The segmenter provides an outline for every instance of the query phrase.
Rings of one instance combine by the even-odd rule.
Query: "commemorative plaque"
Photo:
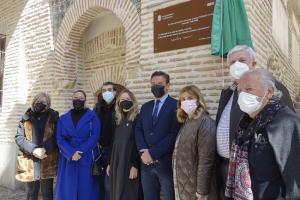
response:
[[[182,3],[162,9],[158,10],[154,12],[154,51],[155,53],[190,47],[207,44],[211,43],[211,26],[215,0],[194,0]]]

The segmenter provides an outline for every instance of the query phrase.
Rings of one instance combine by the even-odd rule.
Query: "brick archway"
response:
[[[69,9],[64,18],[58,32],[55,44],[55,63],[56,65],[54,73],[56,80],[63,83],[60,87],[66,88],[74,82],[76,81],[78,66],[82,66],[82,59],[80,51],[81,40],[85,29],[89,24],[102,10],[109,10],[120,20],[125,29],[126,45],[126,50],[125,69],[130,69],[135,67],[139,64],[140,50],[140,31],[141,22],[136,8],[130,0],[75,0],[73,4]]]

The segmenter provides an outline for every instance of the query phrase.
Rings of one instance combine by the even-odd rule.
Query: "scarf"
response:
[[[265,134],[265,130],[268,123],[271,122],[276,113],[282,106],[278,99],[272,98],[268,103],[254,119],[250,118],[248,114],[244,114],[239,124],[239,126],[235,140],[232,145],[230,153],[230,157],[226,187],[225,192],[225,197],[231,198],[235,200],[253,200],[253,193],[251,187],[251,182],[249,165],[248,160],[248,151],[250,143],[254,139],[256,135]]]

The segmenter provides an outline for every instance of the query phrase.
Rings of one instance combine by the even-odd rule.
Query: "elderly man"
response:
[[[280,92],[276,91],[275,81],[270,73],[265,70],[260,69],[258,70],[252,70],[244,73],[239,81],[238,89],[239,93],[238,98],[238,104],[244,113],[239,124],[231,149],[228,175],[225,196],[231,199],[256,200],[261,200],[270,199],[274,200],[281,199],[300,199],[300,162],[298,157],[300,153],[300,118],[287,106],[282,105],[280,101]]]
[[[227,62],[230,67],[230,74],[234,79],[234,83],[228,88],[222,90],[219,102],[219,105],[216,118],[217,131],[216,135],[217,139],[217,145],[218,159],[217,168],[219,180],[218,180],[220,188],[221,195],[223,196],[224,192],[227,174],[228,165],[229,157],[229,151],[231,144],[236,132],[239,121],[243,113],[237,103],[238,95],[237,91],[237,87],[240,78],[243,73],[251,69],[255,69],[256,65],[255,58],[255,53],[252,48],[245,45],[240,45],[242,46],[237,46],[230,50],[227,57]],[[287,105],[294,110],[292,101],[288,91],[285,86],[280,83],[281,82],[275,80],[275,84],[276,88],[282,92],[282,96],[280,100],[282,104]]]

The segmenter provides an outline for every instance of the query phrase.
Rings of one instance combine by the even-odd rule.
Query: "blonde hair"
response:
[[[130,90],[126,89],[125,89],[121,91],[117,98],[115,106],[116,114],[116,123],[119,125],[125,117],[124,113],[121,107],[120,108],[121,97],[123,93],[127,93],[130,97],[133,103],[133,105],[128,112],[128,119],[132,121],[134,120],[138,112],[138,104],[136,99],[134,95]]]
[[[31,110],[34,111],[35,111],[34,108],[35,103],[37,103],[37,101],[38,101],[43,97],[47,98],[46,99],[46,110],[48,110],[50,108],[51,104],[51,100],[49,95],[44,92],[41,92],[37,94],[36,95],[33,99],[32,103],[31,104]]]
[[[179,94],[179,97],[177,109],[177,118],[180,123],[184,123],[188,117],[188,116],[182,108],[181,110],[181,98],[182,94],[186,92],[191,95],[196,99],[197,107],[196,111],[193,113],[192,118],[194,118],[200,114],[204,113],[202,112],[207,112],[207,108],[202,95],[199,88],[198,87],[194,85],[190,85],[183,88],[181,90]]]

